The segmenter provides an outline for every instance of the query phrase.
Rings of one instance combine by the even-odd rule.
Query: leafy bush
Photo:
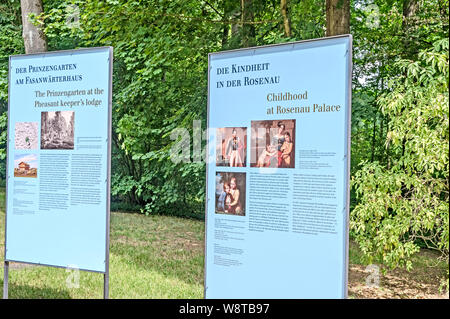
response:
[[[363,162],[351,182],[359,200],[351,215],[350,227],[356,239],[369,262],[378,261],[392,268],[402,266],[411,269],[411,256],[419,250],[419,242],[431,249],[439,250],[448,263],[449,243],[449,89],[449,42],[447,38],[434,42],[433,48],[419,53],[417,61],[403,60],[397,63],[400,76],[392,80],[390,84],[391,91],[378,98],[378,104],[383,114],[389,118],[389,130],[386,141],[390,156],[387,166],[376,162]]]

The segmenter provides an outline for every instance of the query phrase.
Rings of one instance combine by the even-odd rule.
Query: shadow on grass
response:
[[[11,283],[9,284],[8,295],[9,299],[70,299],[71,297],[68,291],[62,291],[57,289],[37,287],[25,285],[18,285]],[[3,287],[3,282],[1,282],[1,286]]]

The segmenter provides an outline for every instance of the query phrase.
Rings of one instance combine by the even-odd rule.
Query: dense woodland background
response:
[[[114,47],[113,104],[113,153],[112,182],[113,208],[117,210],[136,211],[147,214],[166,214],[198,218],[204,218],[205,180],[205,163],[173,163],[170,159],[170,149],[174,142],[169,138],[173,128],[184,127],[192,133],[193,120],[199,120],[206,128],[207,68],[208,52],[315,38],[351,32],[354,43],[351,176],[351,235],[360,246],[368,261],[381,263],[389,267],[410,267],[411,256],[422,247],[438,250],[448,262],[449,240],[449,117],[448,100],[449,0],[211,0],[171,1],[149,0],[111,0],[105,1],[83,0],[0,0],[0,187],[5,178],[5,159],[8,55],[30,52],[28,32],[22,37],[22,29],[38,28],[39,50],[58,50],[82,47],[110,45]],[[21,3],[24,11],[30,3],[43,4],[43,13],[22,18]]]

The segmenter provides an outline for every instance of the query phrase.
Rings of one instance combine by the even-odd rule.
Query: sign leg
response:
[[[109,299],[109,274],[107,271],[104,275],[104,299]]]
[[[4,264],[4,273],[3,290],[3,299],[8,299],[8,289],[9,271],[9,261],[5,261]]]

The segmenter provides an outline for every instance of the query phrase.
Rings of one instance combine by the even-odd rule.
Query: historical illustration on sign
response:
[[[243,127],[238,127],[234,128],[230,127],[231,128],[218,128],[216,138],[216,162],[217,166],[242,167],[246,167],[247,145],[247,128]]]
[[[14,177],[20,177],[37,178],[38,157],[37,154],[16,154],[14,157]]]
[[[54,112],[41,112],[41,149],[74,149],[74,127],[75,115],[74,111],[58,111]]]
[[[15,122],[15,149],[19,150],[32,149],[38,149],[38,129],[39,125],[38,122]]]
[[[216,177],[216,213],[234,215],[245,216],[246,173],[222,172],[217,172]]]
[[[251,167],[293,168],[295,168],[295,120],[266,120],[262,121],[251,121]]]

